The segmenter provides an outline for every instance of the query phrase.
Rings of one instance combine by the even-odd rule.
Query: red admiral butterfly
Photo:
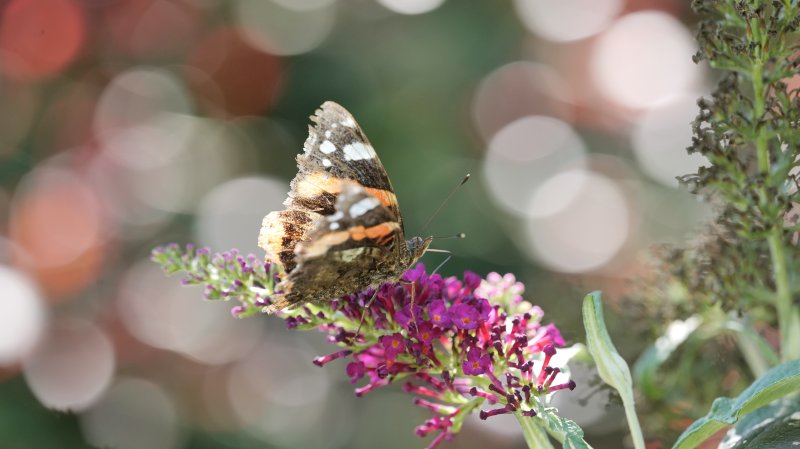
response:
[[[399,279],[408,268],[427,250],[432,238],[414,237],[406,242],[398,203],[386,171],[364,133],[348,111],[336,103],[329,101],[323,104],[310,119],[316,124],[310,127],[303,153],[297,156],[299,172],[291,182],[285,210],[272,212],[263,219],[258,245],[267,251],[267,261],[281,265],[285,273],[266,311],[272,313],[287,307],[295,307],[308,302],[319,303]]]

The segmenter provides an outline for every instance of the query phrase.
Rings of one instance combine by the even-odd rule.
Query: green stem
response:
[[[754,114],[753,121],[757,130],[756,139],[756,148],[758,165],[759,171],[768,177],[769,175],[769,160],[767,136],[761,126],[761,122],[765,112],[765,95],[763,79],[763,63],[759,62],[753,65],[751,76],[754,93]]]
[[[800,336],[800,308],[792,304],[792,295],[782,236],[782,218],[770,231],[768,238],[774,280],[776,287],[776,308],[781,339],[781,346],[782,360],[786,361],[800,358],[800,344],[798,340]],[[769,199],[767,188],[770,184],[770,166],[768,146],[768,136],[761,124],[766,110],[766,93],[763,81],[763,63],[759,61],[753,64],[751,75],[754,94],[754,125],[757,129],[755,142],[759,171],[764,175],[766,182],[760,192],[761,207],[766,209]]]
[[[797,306],[793,305],[789,277],[781,232],[781,229],[774,228],[768,238],[776,287],[776,306],[781,337],[781,357],[784,362],[800,358],[800,329],[798,329],[800,310]]]
[[[645,449],[645,444],[640,424],[636,412],[632,395],[621,395],[628,425],[633,443],[635,449]]]
[[[523,431],[524,438],[529,449],[555,449],[551,443],[545,431],[536,423],[535,419],[517,413],[515,415]]]

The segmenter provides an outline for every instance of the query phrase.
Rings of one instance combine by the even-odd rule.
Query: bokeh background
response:
[[[527,285],[527,299],[540,304],[571,342],[582,340],[579,303],[586,291],[601,288],[614,300],[641,271],[641,254],[650,244],[685,239],[707,212],[679,187],[675,176],[694,171],[703,161],[686,155],[696,98],[709,90],[711,71],[692,62],[694,18],[685,0],[1,0],[0,5],[0,447],[160,449],[199,448],[413,448],[428,445],[411,432],[428,415],[399,390],[387,389],[356,400],[341,366],[314,367],[311,358],[331,351],[320,334],[288,332],[276,317],[231,318],[229,304],[203,301],[200,290],[182,287],[148,260],[151,247],[175,241],[263,254],[255,245],[262,216],[282,206],[311,115],[324,100],[335,100],[350,110],[365,129],[393,180],[410,235],[416,234],[466,172],[474,177],[453,198],[426,233],[443,236],[465,231],[469,238],[436,242],[456,255],[442,270],[443,274],[512,272]],[[588,384],[592,373],[575,372],[581,386],[558,402],[564,413],[584,426],[595,448],[619,448],[624,445],[624,421],[620,408]],[[448,448],[521,448],[525,446],[513,420],[472,420]],[[627,356],[634,357],[645,343],[627,334],[628,322],[608,312],[616,342]],[[428,266],[439,265],[440,253],[423,259]]]

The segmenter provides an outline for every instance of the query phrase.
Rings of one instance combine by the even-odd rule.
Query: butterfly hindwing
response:
[[[298,243],[295,249],[297,265],[276,288],[283,293],[274,297],[271,310],[278,310],[301,303],[322,301],[358,291],[386,279],[397,275],[400,266],[402,247],[405,243],[402,230],[393,213],[379,199],[364,188],[353,182],[343,182],[342,189],[338,196],[333,214],[324,217],[308,235],[306,240]]]

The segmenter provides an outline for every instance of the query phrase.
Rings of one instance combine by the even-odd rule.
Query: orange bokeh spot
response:
[[[18,198],[10,216],[9,234],[11,239],[21,250],[14,259],[15,264],[28,271],[45,291],[49,300],[58,301],[81,290],[94,281],[101,270],[106,248],[107,232],[99,201],[95,193],[81,181],[70,176],[63,176],[59,172],[49,173],[45,171],[35,186]]]
[[[237,116],[258,115],[269,110],[274,102],[279,86],[281,75],[281,64],[278,57],[264,53],[248,45],[234,28],[221,28],[213,31],[198,42],[187,60],[186,78],[200,104],[209,113],[226,116]]]
[[[78,53],[84,41],[85,31],[85,22],[81,9],[71,0],[11,0],[0,13],[0,67],[12,78],[25,80],[42,78],[58,73],[72,61]]]

